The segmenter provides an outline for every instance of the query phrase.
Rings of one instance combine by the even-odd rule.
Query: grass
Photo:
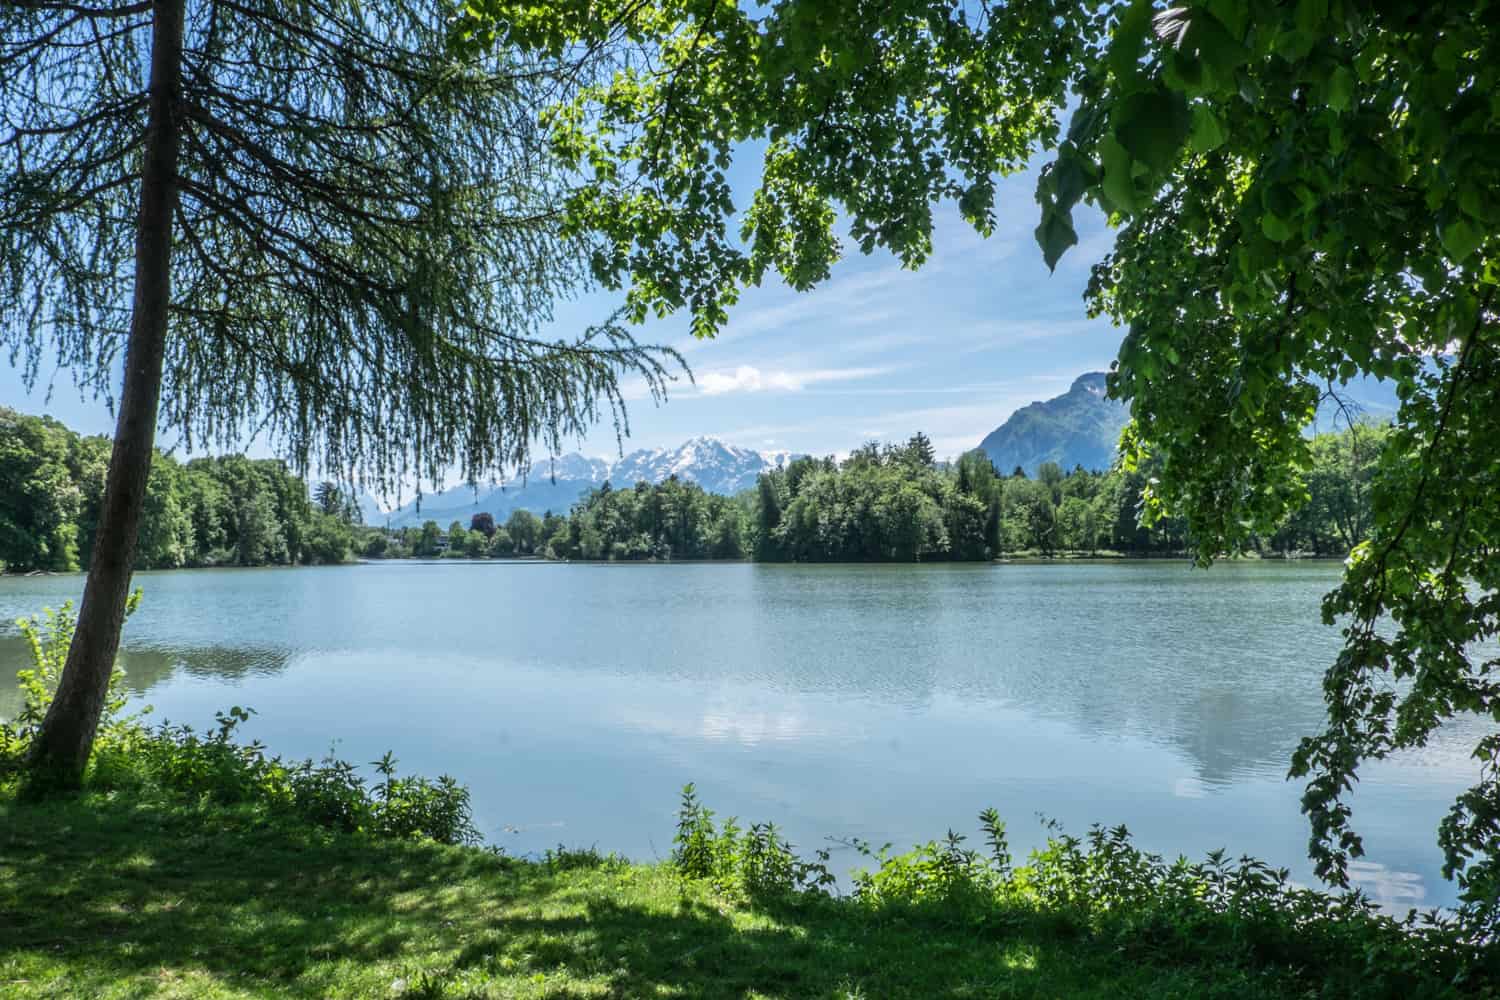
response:
[[[100,792],[33,806],[0,791],[0,995],[8,998],[265,997],[702,997],[1271,998],[1308,996],[1307,982],[1278,969],[1247,969],[1098,942],[1033,912],[965,927],[918,910],[877,911],[840,899],[810,899],[759,906],[732,902],[660,865],[637,865],[575,852],[533,862],[503,858],[480,849],[373,839],[290,823],[255,807],[211,807]]]

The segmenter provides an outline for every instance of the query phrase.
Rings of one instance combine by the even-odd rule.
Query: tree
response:
[[[235,511],[235,533],[237,540],[237,562],[243,566],[282,564],[291,561],[283,524],[277,514],[273,500],[267,492],[258,490],[240,498]]]
[[[1341,628],[1345,645],[1326,675],[1327,726],[1296,749],[1290,774],[1308,781],[1302,806],[1312,826],[1311,850],[1321,877],[1346,886],[1349,861],[1363,852],[1348,798],[1362,762],[1423,745],[1457,712],[1500,716],[1499,658],[1486,646],[1500,631],[1500,301],[1500,104],[1500,33],[1494,5],[1316,3],[1235,5],[1195,0],[1156,15],[1149,4],[1122,5],[1097,58],[1080,63],[1074,85],[1081,102],[1067,136],[1038,181],[1044,220],[1036,232],[1050,261],[1066,248],[1073,205],[1084,198],[1104,208],[1120,226],[1113,252],[1093,271],[1090,306],[1128,328],[1109,390],[1132,405],[1124,462],[1156,464],[1146,495],[1148,518],[1180,514],[1201,562],[1247,549],[1306,499],[1305,472],[1318,466],[1313,443],[1303,434],[1316,405],[1362,374],[1393,382],[1400,404],[1394,427],[1378,444],[1378,471],[1369,480],[1369,521],[1322,613]],[[1479,781],[1456,800],[1438,831],[1447,875],[1458,877],[1468,914],[1494,927],[1500,913],[1500,736],[1490,732],[1475,745]]]
[[[1012,478],[1005,483],[1005,522],[1003,526],[1006,549],[1012,550],[1034,548],[1050,555],[1058,545],[1055,529],[1056,523],[1056,509],[1053,504],[1051,492],[1041,480],[1018,479]]]
[[[344,503],[341,490],[336,484],[327,480],[320,482],[314,491],[313,499],[318,508],[325,514],[336,517],[343,509]]]
[[[756,496],[757,540],[756,555],[758,559],[775,559],[781,554],[781,547],[778,533],[783,517],[783,505],[781,489],[785,482],[786,476],[780,469],[770,473],[762,473],[757,477]]]
[[[392,547],[391,541],[387,535],[380,530],[370,535],[364,546],[363,555],[369,558],[385,558]]]
[[[951,558],[958,560],[982,560],[993,554],[987,533],[988,507],[986,502],[975,496],[961,492],[955,492],[948,500],[945,511],[947,536]]]
[[[413,553],[419,557],[430,558],[439,555],[443,533],[435,521],[428,520],[423,523],[418,537],[413,547]]]
[[[456,557],[467,554],[468,532],[459,520],[455,520],[450,523],[447,534],[448,540],[448,554]]]
[[[349,561],[354,549],[354,538],[347,524],[341,516],[325,514],[320,510],[314,513],[307,535],[303,556],[305,562],[330,565]],[[385,548],[379,547],[378,553],[383,555]],[[374,536],[383,539],[381,535]]]
[[[176,568],[187,564],[193,552],[194,534],[190,512],[184,505],[184,473],[175,461],[165,460],[159,454],[154,457],[148,481],[135,560],[136,568]]]
[[[1097,546],[1097,514],[1093,505],[1078,496],[1068,496],[1056,510],[1056,529],[1059,547],[1065,550],[1093,552]]]
[[[745,555],[744,535],[745,531],[745,516],[743,511],[732,502],[724,506],[719,517],[713,521],[708,554],[712,559],[742,559]]]
[[[347,525],[361,524],[363,518],[352,490],[343,488],[330,481],[325,480],[320,482],[313,492],[313,502],[323,514],[337,518]]]
[[[490,540],[490,550],[492,554],[500,556],[511,556],[514,552],[514,543],[506,529],[502,527],[497,529],[495,534]]]
[[[936,457],[931,441],[924,433],[918,431],[908,440],[903,450],[905,460],[921,468],[928,468],[934,465]]]
[[[539,540],[541,523],[530,511],[519,508],[512,512],[507,521],[505,529],[512,543],[516,554],[525,555],[533,554]]]
[[[447,7],[409,2],[284,4],[261,0],[76,4],[44,1],[0,7],[0,343],[16,353],[28,381],[59,355],[82,385],[118,401],[117,424],[76,634],[57,692],[33,748],[34,775],[74,785],[88,757],[120,636],[159,421],[193,442],[232,440],[249,427],[261,428],[303,468],[313,459],[353,482],[357,471],[386,489],[409,469],[431,479],[453,466],[471,481],[486,471],[525,465],[537,438],[552,450],[621,404],[619,377],[631,371],[659,394],[671,354],[642,348],[612,323],[556,343],[537,336],[553,299],[579,280],[590,246],[565,231],[560,211],[565,174],[541,147],[543,134],[529,125],[537,100],[590,77],[586,68],[487,54],[457,65],[446,52]],[[125,379],[117,397],[110,382],[122,347]],[[297,557],[303,540],[288,534],[289,555]]]
[[[1055,462],[1048,461],[1041,464],[1037,471],[1037,481],[1045,485],[1050,495],[1053,506],[1059,505],[1062,500],[1062,486],[1064,474],[1060,466]]]
[[[0,564],[15,569],[75,570],[77,553],[75,521],[81,508],[82,494],[69,470],[69,444],[66,429],[52,419],[23,416],[0,406]]]
[[[482,533],[487,540],[495,535],[496,525],[493,515],[488,512],[480,512],[473,515],[471,519],[470,530]]]
[[[956,463],[957,475],[956,487],[960,492],[975,496],[987,502],[998,489],[998,477],[993,464],[987,455],[980,449],[973,449],[962,454]]]

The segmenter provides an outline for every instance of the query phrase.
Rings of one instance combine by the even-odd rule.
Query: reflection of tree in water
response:
[[[1182,697],[1174,707],[1178,714],[1166,738],[1190,757],[1200,780],[1209,785],[1228,785],[1249,772],[1281,774],[1287,768],[1291,754],[1300,738],[1317,731],[1323,720],[1319,702],[1258,691],[1248,695],[1232,688],[1216,687],[1183,693],[1197,697]]]
[[[132,696],[142,696],[180,672],[193,677],[235,680],[253,676],[271,676],[286,670],[290,657],[285,650],[270,648],[233,648],[221,647],[165,648],[144,647],[122,650],[117,661],[124,672],[124,684]],[[23,701],[16,673],[31,666],[25,642],[17,636],[0,636],[0,718],[11,719],[20,711]]]
[[[985,575],[882,567],[829,571],[824,568],[756,575],[750,593],[754,622],[713,660],[718,671],[730,677],[749,667],[775,686],[805,692],[848,694],[914,708],[946,697],[967,704],[1002,703],[1028,714],[1059,720],[1091,738],[1145,740],[1182,751],[1202,783],[1215,786],[1284,772],[1296,743],[1323,723],[1320,678],[1336,647],[1336,633],[1318,624],[1315,611],[1324,580],[1296,578],[1297,589],[1227,574],[1192,574],[1182,567],[1096,567],[1092,566],[995,568]]]

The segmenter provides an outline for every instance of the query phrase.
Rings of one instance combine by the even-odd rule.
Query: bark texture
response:
[[[122,394],[97,533],[75,633],[57,692],[33,747],[33,776],[41,784],[71,786],[80,782],[94,742],[120,640],[154,444],[170,305],[172,226],[177,197],[184,0],[158,0],[154,3],[148,112],[135,252],[134,292]]]

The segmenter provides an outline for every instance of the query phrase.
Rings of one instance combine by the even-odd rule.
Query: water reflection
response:
[[[207,647],[170,649],[137,646],[121,650],[117,661],[122,671],[124,688],[138,701],[149,701],[150,691],[180,676],[208,680],[231,681],[253,676],[272,676],[286,670],[290,658],[284,650],[274,649]],[[23,706],[23,697],[16,676],[16,671],[31,666],[25,641],[15,635],[0,635],[0,719],[13,719]]]
[[[126,630],[127,683],[163,717],[202,724],[232,702],[258,708],[252,734],[288,756],[321,755],[332,738],[350,759],[369,760],[394,747],[409,769],[452,773],[471,785],[483,829],[515,851],[581,841],[648,858],[664,851],[675,787],[694,779],[716,810],[782,822],[804,844],[834,833],[905,844],[966,823],[990,803],[1006,814],[1022,851],[1041,838],[1027,820],[1041,810],[1081,832],[1090,821],[1128,821],[1152,850],[1197,855],[1220,846],[1290,864],[1309,881],[1298,789],[1282,780],[1296,741],[1322,724],[1321,673],[1338,648],[1338,634],[1318,623],[1319,598],[1336,580],[1337,566],[1260,564],[1197,571],[1166,563],[899,567],[488,565],[380,565],[287,571],[204,571],[140,575],[147,599]],[[1356,803],[1371,855],[1355,879],[1385,902],[1451,900],[1432,841],[1438,816],[1472,774],[1472,729],[1456,726],[1418,756],[1368,769]],[[82,578],[0,579],[0,622],[74,596]],[[18,699],[9,669],[0,678],[0,716]],[[0,664],[21,655],[19,639],[0,630]]]

